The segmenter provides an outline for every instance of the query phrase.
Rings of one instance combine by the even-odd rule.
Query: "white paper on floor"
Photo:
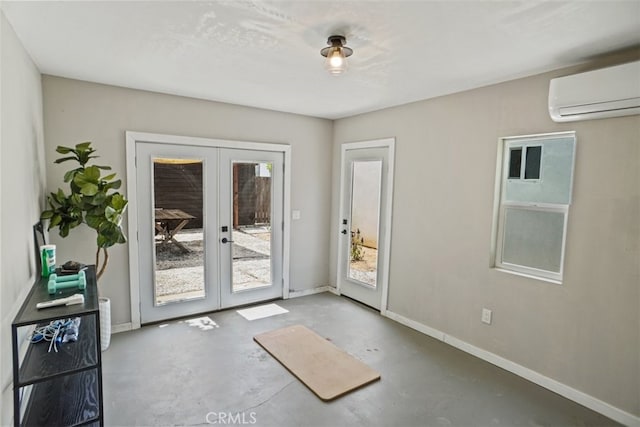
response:
[[[208,330],[220,327],[213,320],[206,316],[198,318],[190,319],[185,321],[188,325],[193,327],[197,327],[202,330]]]
[[[254,320],[268,317],[281,314],[288,313],[289,311],[281,307],[276,304],[269,304],[240,310],[236,312],[246,319],[250,321]]]

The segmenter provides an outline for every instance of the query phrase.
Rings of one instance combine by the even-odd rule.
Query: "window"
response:
[[[533,145],[524,147],[522,146],[511,147],[509,150],[509,179],[516,179],[535,180],[540,178],[540,172],[542,152],[542,145]],[[522,168],[522,164],[525,164],[524,169]]]
[[[542,150],[542,146],[526,146],[526,151],[524,179],[540,179],[540,171]]]
[[[521,179],[521,167],[522,147],[516,148],[510,148],[509,173],[509,179]]]
[[[507,137],[500,140],[498,168],[496,176],[496,207],[494,213],[494,227],[492,235],[492,266],[502,270],[559,283],[562,279],[568,211],[571,200],[575,146],[575,132],[558,133],[520,137]]]

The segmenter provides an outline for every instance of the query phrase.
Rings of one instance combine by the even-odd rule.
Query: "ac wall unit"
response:
[[[629,115],[640,114],[640,61],[636,61],[625,64],[553,79],[550,81],[549,96],[548,100],[550,116],[555,122],[563,122],[596,119]]]

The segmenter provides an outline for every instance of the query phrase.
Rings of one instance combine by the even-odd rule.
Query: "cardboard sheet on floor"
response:
[[[253,338],[259,344],[319,397],[326,401],[334,399],[360,387],[380,379],[380,374],[333,344],[302,325],[296,325],[260,334]]]

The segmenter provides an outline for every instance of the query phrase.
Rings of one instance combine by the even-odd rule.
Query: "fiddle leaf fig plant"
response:
[[[60,236],[64,238],[68,236],[70,231],[84,223],[95,231],[97,235],[96,240],[97,247],[95,263],[97,271],[97,279],[101,277],[107,266],[109,257],[107,249],[116,244],[126,243],[126,239],[121,226],[122,219],[128,203],[125,197],[117,191],[121,186],[121,180],[116,178],[116,173],[111,173],[102,177],[102,171],[112,170],[109,166],[88,165],[92,160],[100,156],[93,155],[96,150],[91,147],[91,142],[82,142],[73,148],[62,146],[56,148],[57,153],[64,155],[53,162],[58,164],[70,161],[76,162],[78,166],[66,172],[64,176],[64,182],[69,184],[69,192],[67,193],[60,189],[50,194],[47,201],[49,208],[41,212],[41,220],[49,219],[48,230],[58,228]],[[102,254],[102,264],[100,264]]]

